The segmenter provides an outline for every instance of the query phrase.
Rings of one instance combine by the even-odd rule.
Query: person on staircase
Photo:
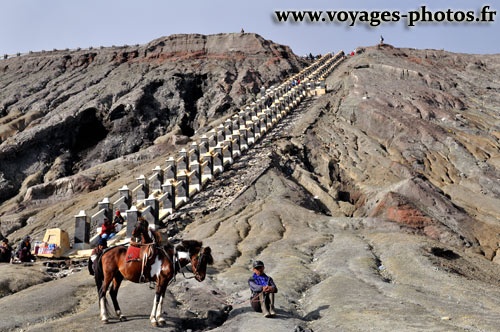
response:
[[[102,226],[101,231],[100,237],[103,239],[109,240],[115,236],[116,234],[116,232],[115,225],[111,223],[111,221],[106,217],[104,217],[104,222]]]
[[[125,221],[119,210],[117,210],[115,215],[113,219],[113,224],[115,227],[116,232],[119,232],[123,227]]]

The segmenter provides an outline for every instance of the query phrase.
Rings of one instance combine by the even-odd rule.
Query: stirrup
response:
[[[139,283],[141,283],[145,282],[145,277],[142,273],[139,279]]]

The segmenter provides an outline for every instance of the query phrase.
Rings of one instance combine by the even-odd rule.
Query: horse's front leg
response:
[[[151,322],[154,327],[158,326],[158,322],[156,318],[159,304],[160,303],[161,295],[158,290],[158,285],[155,294],[154,301],[152,311],[150,317]]]
[[[165,277],[161,276],[157,288],[157,292],[159,289],[160,296],[157,309],[155,318],[158,323],[159,326],[163,326],[166,324],[165,319],[163,315],[163,302],[165,295],[167,286],[170,279],[170,278]]]
[[[164,326],[166,324],[165,319],[163,316],[163,301],[165,294],[165,292],[164,291],[160,297],[160,298],[156,315],[156,319],[158,323],[160,326]]]
[[[104,281],[99,292],[99,302],[101,321],[104,323],[108,323],[109,315],[110,317],[109,312],[108,303],[106,299],[106,293],[109,285],[112,279],[113,278],[108,276],[110,275],[105,275]]]

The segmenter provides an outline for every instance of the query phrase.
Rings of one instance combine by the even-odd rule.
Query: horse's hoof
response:
[[[162,327],[165,326],[166,326],[166,324],[165,320],[159,320],[158,322],[158,326]]]
[[[122,321],[127,321],[127,320],[126,316],[120,316],[119,320],[120,318],[120,321],[124,322]]]
[[[153,321],[151,322],[153,327],[158,327],[158,323],[155,321]]]
[[[102,320],[101,320],[103,324],[108,324],[109,322],[109,320],[108,319],[104,319]]]

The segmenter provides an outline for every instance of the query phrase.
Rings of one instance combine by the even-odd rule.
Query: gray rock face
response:
[[[326,80],[328,88],[336,92],[323,97],[311,111],[308,120],[294,132],[291,142],[298,152],[285,154],[287,158],[301,159],[315,183],[339,203],[352,205],[354,209],[341,211],[345,216],[387,218],[417,232],[452,245],[479,248],[488,259],[493,259],[498,248],[499,218],[500,166],[498,162],[500,147],[497,109],[500,104],[500,89],[496,78],[499,74],[500,59],[498,55],[479,56],[428,50],[396,49],[389,45],[366,48],[362,54],[350,57]],[[333,216],[340,210],[328,203]],[[480,66],[469,66],[479,62]]]
[[[182,135],[191,136],[209,121],[235,109],[265,85],[269,85],[300,69],[305,63],[293,54],[288,47],[275,44],[255,34],[220,34],[216,35],[174,35],[156,40],[138,47],[117,47],[94,50],[40,52],[0,62],[0,202],[15,194],[25,177],[36,172],[48,173],[46,180],[54,180],[118,157],[138,151],[152,144],[155,139],[175,129]]]

